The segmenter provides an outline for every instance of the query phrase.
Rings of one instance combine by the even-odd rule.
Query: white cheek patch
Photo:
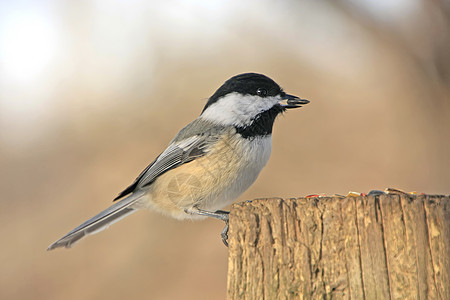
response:
[[[219,100],[205,110],[200,117],[200,118],[224,125],[230,125],[243,126],[249,124],[255,116],[271,108],[282,99],[280,96],[262,98],[258,96],[246,95],[242,95],[238,93],[231,93],[219,99]]]

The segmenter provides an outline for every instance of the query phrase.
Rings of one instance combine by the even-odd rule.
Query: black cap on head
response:
[[[245,95],[258,95],[263,97],[280,95],[283,92],[280,86],[274,81],[268,77],[264,75],[255,73],[243,73],[235,76],[229,79],[210,97],[203,110],[203,111],[208,107],[214,103],[220,98],[230,93],[236,92]]]

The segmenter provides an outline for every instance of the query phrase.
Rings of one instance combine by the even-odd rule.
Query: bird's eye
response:
[[[262,88],[258,88],[257,91],[257,95],[263,97],[267,96],[267,90]]]

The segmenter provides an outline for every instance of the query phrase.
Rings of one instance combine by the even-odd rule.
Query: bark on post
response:
[[[435,196],[384,195],[380,196],[336,198],[261,199],[235,204],[230,213],[228,288],[228,299],[450,299],[450,198],[446,196]]]

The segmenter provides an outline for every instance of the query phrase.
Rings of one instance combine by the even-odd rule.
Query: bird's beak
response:
[[[288,109],[301,107],[301,105],[307,104],[311,101],[308,100],[299,98],[299,97],[287,94],[285,94],[282,99],[277,103],[282,107]]]

